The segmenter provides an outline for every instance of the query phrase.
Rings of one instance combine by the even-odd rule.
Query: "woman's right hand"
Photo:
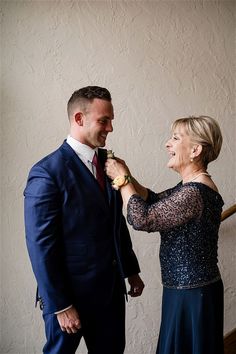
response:
[[[109,158],[106,162],[105,165],[105,169],[106,173],[112,180],[114,179],[118,176],[130,175],[130,172],[128,167],[125,163],[125,161],[118,158],[113,159]]]

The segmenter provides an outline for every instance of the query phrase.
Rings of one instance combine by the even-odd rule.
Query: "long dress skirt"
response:
[[[163,288],[162,309],[162,315],[160,331],[156,354],[223,354],[223,285],[221,280],[216,282],[202,287],[190,289],[175,289]]]

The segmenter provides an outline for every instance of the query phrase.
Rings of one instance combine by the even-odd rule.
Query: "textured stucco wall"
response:
[[[114,133],[110,136],[107,146],[126,159],[134,174],[145,184],[157,191],[173,185],[179,180],[178,176],[166,168],[168,158],[164,148],[164,143],[168,136],[170,123],[177,117],[192,114],[207,114],[216,117],[221,125],[224,137],[224,145],[218,161],[210,166],[209,170],[219,187],[225,201],[225,209],[235,203],[235,80],[233,66],[235,55],[235,1],[57,1],[10,1],[1,1],[0,21],[1,25],[1,176],[1,294],[0,311],[1,341],[0,354],[40,354],[44,338],[40,310],[34,310],[35,284],[25,247],[23,219],[23,201],[22,194],[29,169],[33,163],[57,147],[67,134],[66,102],[73,90],[88,84],[106,86],[111,90],[115,109]],[[131,231],[134,247],[139,258],[146,287],[142,297],[130,300],[127,306],[127,345],[126,354],[154,354],[160,320],[161,293],[160,274],[158,257],[159,243],[159,234],[146,234]],[[220,232],[219,261],[225,286],[225,333],[236,327],[236,290],[235,267],[236,263],[235,220],[235,215],[222,224]],[[77,353],[87,353],[83,345]]]

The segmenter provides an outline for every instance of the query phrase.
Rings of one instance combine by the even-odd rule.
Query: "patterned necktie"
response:
[[[102,167],[100,163],[96,151],[95,153],[92,162],[96,169],[96,178],[103,192],[105,191],[105,185],[104,172]]]

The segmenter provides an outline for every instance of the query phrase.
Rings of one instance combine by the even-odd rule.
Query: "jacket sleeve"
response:
[[[48,172],[43,167],[36,165],[31,169],[24,193],[25,198],[24,203],[25,228],[26,234],[26,242],[33,270],[38,284],[39,294],[41,298],[41,302],[44,313],[53,313],[67,307],[72,304],[69,294],[69,286],[67,283],[66,271],[63,263],[62,251],[61,224],[61,205],[60,194],[55,182]]]
[[[123,268],[124,276],[127,277],[137,274],[140,272],[138,261],[133,249],[129,231],[124,217],[123,214],[121,218],[120,231],[121,251],[122,264]]]

